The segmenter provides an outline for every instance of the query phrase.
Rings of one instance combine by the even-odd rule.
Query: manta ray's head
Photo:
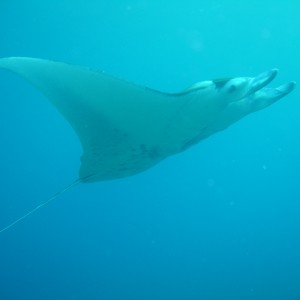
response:
[[[265,108],[289,93],[293,90],[295,86],[295,82],[291,82],[280,86],[276,88],[268,88],[266,87],[276,76],[279,70],[273,69],[262,73],[255,77],[240,77],[225,79],[214,80],[215,87],[219,90],[219,92],[226,101],[227,105],[233,103],[233,104],[237,103],[243,111],[247,111],[248,113]]]

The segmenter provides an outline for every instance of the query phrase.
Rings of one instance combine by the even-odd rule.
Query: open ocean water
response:
[[[248,116],[226,130],[207,139],[183,153],[169,158],[153,168],[138,175],[118,180],[79,185],[15,226],[0,234],[0,300],[274,300],[300,300],[300,93],[298,87],[294,92],[269,108]],[[27,56],[45,58],[98,69],[133,82],[163,91],[179,91],[198,81],[220,77],[253,76],[275,67],[281,71],[271,87],[293,80],[300,82],[299,72],[300,35],[299,0],[252,1],[148,0],[84,0],[0,0],[0,56]],[[77,137],[69,125],[42,94],[24,80],[9,72],[0,69],[0,155],[1,159],[0,228],[4,227],[77,179],[82,150]]]

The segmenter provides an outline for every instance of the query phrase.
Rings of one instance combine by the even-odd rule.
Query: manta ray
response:
[[[206,138],[226,128],[250,113],[263,109],[290,93],[295,88],[295,82],[290,82],[275,88],[265,87],[277,76],[278,70],[274,69],[262,73],[255,77],[238,77],[201,81],[180,92],[174,93],[166,93],[118,79],[103,72],[94,71],[87,68],[72,65],[43,59],[24,57],[10,57],[0,59],[0,67],[12,71],[27,80],[48,98],[73,128],[81,143],[83,151],[78,179],[62,191],[56,194],[27,214],[0,231],[4,231],[19,221],[79,182],[84,183],[121,178],[137,174],[150,168],[169,156],[182,152]]]

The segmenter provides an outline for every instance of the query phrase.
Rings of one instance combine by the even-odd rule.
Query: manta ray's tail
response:
[[[11,223],[5,227],[0,230],[0,234],[1,233],[12,227],[21,221],[38,210],[42,207],[48,204],[59,196],[67,191],[73,187],[77,185],[83,181],[80,178],[76,180],[63,189],[56,193],[54,195],[44,202],[40,204],[30,211],[16,220]]]

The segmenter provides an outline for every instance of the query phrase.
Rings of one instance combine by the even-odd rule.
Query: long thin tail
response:
[[[12,227],[24,219],[38,210],[42,207],[48,204],[59,196],[67,191],[73,187],[77,185],[82,182],[82,179],[77,179],[77,180],[73,182],[63,189],[56,193],[46,201],[40,204],[30,211],[7,226],[0,230],[0,234],[1,233]]]

